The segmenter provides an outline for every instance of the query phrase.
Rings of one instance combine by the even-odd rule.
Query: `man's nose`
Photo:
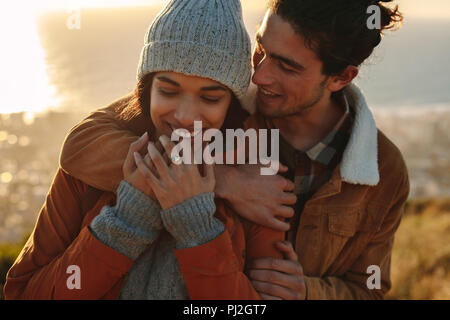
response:
[[[273,77],[270,65],[270,63],[267,58],[265,58],[256,66],[255,66],[254,70],[255,70],[252,78],[252,82],[257,85],[260,86],[264,86],[271,85],[273,82]]]

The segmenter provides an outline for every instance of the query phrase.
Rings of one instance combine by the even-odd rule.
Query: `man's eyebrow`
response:
[[[292,59],[273,53],[269,53],[270,57],[281,61],[287,65],[288,65],[291,67],[300,71],[305,69],[305,67]],[[256,35],[256,39],[257,43],[261,44],[262,42],[262,37],[260,33],[257,33]]]

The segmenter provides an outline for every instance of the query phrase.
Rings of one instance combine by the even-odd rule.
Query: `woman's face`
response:
[[[173,131],[177,129],[185,129],[194,135],[194,121],[201,121],[203,130],[212,129],[210,128],[220,129],[224,122],[232,97],[232,93],[228,88],[213,80],[171,72],[159,72],[154,75],[151,90],[151,100],[150,112],[153,123],[159,136],[164,134],[170,138]]]

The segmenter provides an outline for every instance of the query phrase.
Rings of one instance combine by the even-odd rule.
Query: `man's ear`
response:
[[[331,76],[327,87],[330,92],[335,92],[339,91],[349,84],[353,79],[357,77],[359,70],[357,67],[349,65],[341,74],[337,75]]]

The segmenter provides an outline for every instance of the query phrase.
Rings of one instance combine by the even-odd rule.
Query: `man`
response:
[[[350,82],[358,75],[358,68],[370,55],[381,40],[382,30],[390,28],[402,19],[398,11],[389,9],[376,1],[310,0],[272,0],[256,37],[257,42],[253,58],[254,71],[253,82],[257,87],[255,102],[258,111],[246,121],[245,128],[280,129],[280,161],[288,166],[282,169],[282,176],[260,176],[258,166],[218,167],[216,174],[225,176],[230,188],[225,184],[216,187],[217,196],[227,199],[235,210],[245,218],[286,232],[286,241],[276,245],[285,255],[285,260],[261,258],[250,263],[247,273],[255,289],[266,299],[381,299],[390,288],[390,262],[394,236],[401,219],[403,207],[409,193],[409,181],[406,167],[400,152],[379,130],[360,90]],[[115,121],[115,108],[128,102],[126,97],[114,105],[96,112],[72,130],[67,139],[61,155],[61,165],[68,173],[98,188],[114,191],[122,178],[111,173],[119,172],[129,146],[137,138]],[[377,5],[380,9],[380,29],[371,30],[366,27],[368,5]],[[90,154],[99,143],[112,151],[107,155]],[[107,144],[110,135],[123,135],[123,144]],[[279,221],[277,217],[291,218],[288,222]],[[106,164],[100,168],[95,166],[100,161]]]

